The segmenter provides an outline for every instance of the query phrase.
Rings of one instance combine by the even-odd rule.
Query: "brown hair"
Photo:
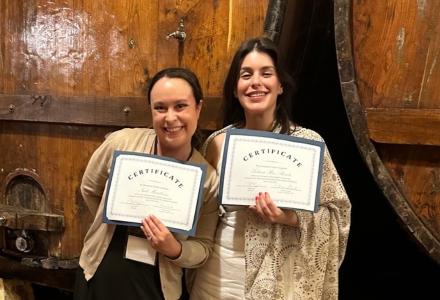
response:
[[[231,124],[242,125],[246,124],[244,110],[234,92],[237,88],[241,66],[244,59],[250,52],[255,51],[268,54],[273,61],[277,75],[283,89],[283,93],[277,97],[277,103],[274,114],[275,122],[274,127],[281,125],[281,133],[287,134],[291,134],[290,126],[292,119],[292,104],[293,96],[296,90],[296,86],[292,77],[288,72],[285,64],[277,45],[270,39],[266,37],[259,37],[247,40],[239,47],[233,59],[223,87],[223,110],[222,117],[223,127]]]
[[[154,86],[158,80],[164,77],[181,79],[187,82],[190,86],[197,105],[198,106],[203,98],[203,93],[198,79],[194,72],[188,69],[184,68],[168,68],[158,72],[152,79],[149,86],[148,95],[148,103],[151,104],[151,92]],[[203,139],[203,135],[200,126],[197,124],[196,130],[192,137],[191,142],[192,147],[196,148],[197,150],[201,147]]]

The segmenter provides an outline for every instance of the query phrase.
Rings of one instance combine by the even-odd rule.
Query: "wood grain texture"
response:
[[[369,108],[365,112],[370,138],[377,143],[400,144],[425,145],[431,145],[440,146],[440,109],[403,109]]]
[[[379,2],[343,0],[336,0],[335,5],[335,34],[339,73],[342,92],[349,120],[357,145],[366,164],[383,193],[405,226],[407,230],[426,251],[435,262],[440,263],[439,216],[437,212],[440,179],[437,175],[440,169],[439,159],[438,130],[439,89],[435,83],[439,78],[439,68],[437,64],[437,50],[439,43],[437,30],[439,3],[432,1],[385,1]],[[435,146],[423,146],[418,144],[437,145]]]
[[[438,16],[440,12],[440,5],[439,1],[397,0],[375,3],[368,1],[353,1],[353,52],[356,71],[356,79],[364,108],[401,108],[424,109],[440,109],[440,88],[437,83],[440,79],[440,60],[438,60],[440,51],[440,35],[437,29],[440,25],[440,20]]]
[[[199,123],[204,130],[214,130],[220,127],[217,123],[223,83],[233,55],[243,40],[264,34],[265,19],[269,1],[237,0],[202,1],[198,0],[154,0],[98,1],[92,0],[16,1],[0,0],[0,73],[0,177],[0,204],[35,210],[34,218],[40,214],[64,216],[64,229],[44,235],[33,228],[28,230],[40,239],[38,253],[63,261],[67,265],[79,257],[84,237],[93,218],[80,195],[79,187],[83,174],[91,155],[102,142],[107,133],[125,127],[150,127],[151,115],[146,97],[151,79],[157,71],[167,67],[185,67],[195,71],[200,80],[204,95],[204,105]],[[183,44],[174,39],[167,40],[165,35],[177,29],[181,18],[188,38]],[[51,259],[38,262],[28,256],[30,264],[51,268],[56,265]],[[0,240],[19,234],[0,227]],[[12,243],[3,242],[2,246],[10,253],[16,252]],[[278,24],[272,28],[282,28]]]

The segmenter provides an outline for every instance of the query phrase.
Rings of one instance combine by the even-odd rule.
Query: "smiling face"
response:
[[[282,93],[282,87],[277,75],[272,58],[268,54],[261,52],[253,51],[246,55],[241,66],[235,94],[244,110],[246,116],[257,115],[261,115],[268,118],[274,118],[274,113],[277,103],[277,96]]]
[[[191,150],[191,139],[196,129],[202,106],[202,99],[197,106],[191,86],[185,80],[178,78],[173,78],[163,77],[156,82],[151,91],[150,98],[153,121],[153,126],[158,138],[158,142],[161,154],[181,159],[186,159],[186,157],[182,158],[171,153],[186,153]]]

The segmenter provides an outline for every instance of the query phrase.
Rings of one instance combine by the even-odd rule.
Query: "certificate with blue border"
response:
[[[316,212],[318,208],[325,146],[324,142],[311,140],[282,134],[261,131],[238,129],[227,129],[223,150],[219,194],[220,205],[255,205],[255,198],[259,192],[268,192],[276,205],[281,208],[285,208]]]
[[[194,236],[202,199],[206,170],[206,165],[173,159],[165,157],[142,153],[121,151],[114,151],[110,175],[107,187],[103,218],[103,222],[107,223],[130,226],[141,226],[141,220],[151,214],[156,216],[170,231]]]

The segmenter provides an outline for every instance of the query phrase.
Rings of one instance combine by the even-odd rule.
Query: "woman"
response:
[[[82,181],[81,190],[84,199],[95,218],[85,238],[84,245],[80,258],[80,269],[77,274],[75,293],[75,299],[180,299],[182,292],[182,268],[194,268],[204,264],[212,250],[213,239],[218,219],[217,213],[218,207],[217,200],[218,178],[214,169],[208,165],[203,194],[203,199],[195,237],[189,237],[182,234],[173,234],[154,216],[149,216],[142,221],[142,230],[151,246],[158,253],[156,266],[122,258],[126,242],[127,227],[102,223],[105,192],[114,149],[154,154],[192,162],[207,164],[206,160],[193,147],[198,140],[199,131],[197,124],[203,103],[203,96],[197,77],[189,70],[178,68],[170,68],[160,72],[152,79],[148,95],[148,100],[151,107],[154,130],[141,128],[125,129],[112,133],[91,157]]]
[[[338,299],[338,270],[344,257],[349,230],[351,205],[327,149],[325,149],[319,208],[317,213],[304,212],[278,208],[271,199],[269,190],[256,195],[256,203],[248,208],[243,206],[228,206],[220,207],[220,221],[215,235],[213,252],[206,264],[197,269],[190,299]],[[291,122],[291,102],[294,90],[294,82],[286,70],[277,46],[268,38],[256,38],[244,42],[235,54],[225,82],[223,93],[224,102],[223,123],[224,128],[212,134],[207,140],[202,150],[207,160],[220,172],[224,138],[226,130],[232,127],[245,129],[269,131],[309,139],[322,141],[321,137],[315,132],[296,125]]]

